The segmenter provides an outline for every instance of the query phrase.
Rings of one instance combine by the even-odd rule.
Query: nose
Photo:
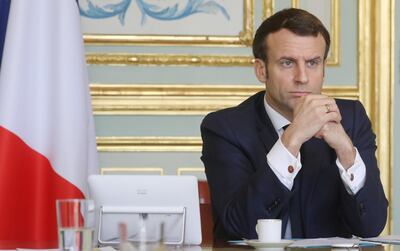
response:
[[[297,64],[297,66],[295,70],[295,82],[299,84],[304,84],[308,83],[309,79],[307,71],[305,64]]]

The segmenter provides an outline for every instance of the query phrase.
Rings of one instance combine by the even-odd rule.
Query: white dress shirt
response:
[[[271,149],[266,155],[268,164],[282,184],[290,190],[292,189],[295,178],[302,167],[300,156],[300,152],[297,156],[293,156],[283,144],[281,140],[281,137],[284,131],[283,127],[291,123],[288,120],[275,110],[267,103],[264,97],[264,103],[266,111],[279,137],[277,141]],[[356,155],[354,163],[351,167],[346,170],[341,164],[337,158],[336,163],[339,170],[340,176],[348,193],[352,195],[356,194],[365,184],[366,168],[364,163],[356,148]],[[287,239],[291,238],[291,231],[290,218],[286,228],[285,238]],[[288,171],[289,166],[293,166],[293,172]]]

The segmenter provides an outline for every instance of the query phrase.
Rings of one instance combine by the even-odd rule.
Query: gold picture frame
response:
[[[242,29],[236,36],[228,35],[162,35],[164,34],[156,35],[148,35],[140,34],[142,35],[130,34],[104,34],[84,33],[84,40],[86,44],[108,44],[131,45],[196,45],[231,46],[237,47],[238,46],[244,47],[251,46],[253,37],[254,25],[254,0],[243,0],[243,16]],[[233,4],[237,3],[237,1],[230,1],[225,3]]]

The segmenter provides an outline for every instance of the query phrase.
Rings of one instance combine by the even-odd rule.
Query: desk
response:
[[[400,245],[386,245],[369,247],[355,248],[306,248],[308,249],[300,248],[295,248],[277,249],[273,248],[269,249],[254,249],[253,247],[245,246],[240,246],[230,245],[225,243],[221,243],[213,246],[184,246],[180,248],[174,247],[168,247],[164,250],[169,251],[169,250],[182,251],[249,251],[253,250],[274,251],[282,250],[289,251],[311,251],[309,250],[325,251],[329,250],[340,251],[350,250],[353,251],[357,250],[376,251],[400,251]]]

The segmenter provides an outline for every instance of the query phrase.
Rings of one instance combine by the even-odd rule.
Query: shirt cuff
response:
[[[338,167],[340,174],[341,178],[348,193],[352,195],[356,194],[360,189],[364,186],[366,178],[366,168],[365,164],[360,155],[356,147],[355,146],[356,154],[356,155],[354,163],[351,167],[346,170],[341,164],[337,158],[336,160],[336,164]]]
[[[267,155],[267,161],[270,167],[282,184],[290,190],[291,190],[293,186],[294,180],[301,168],[302,167],[300,159],[300,152],[297,157],[293,156],[287,149],[283,144],[280,138],[278,140],[271,149]]]

